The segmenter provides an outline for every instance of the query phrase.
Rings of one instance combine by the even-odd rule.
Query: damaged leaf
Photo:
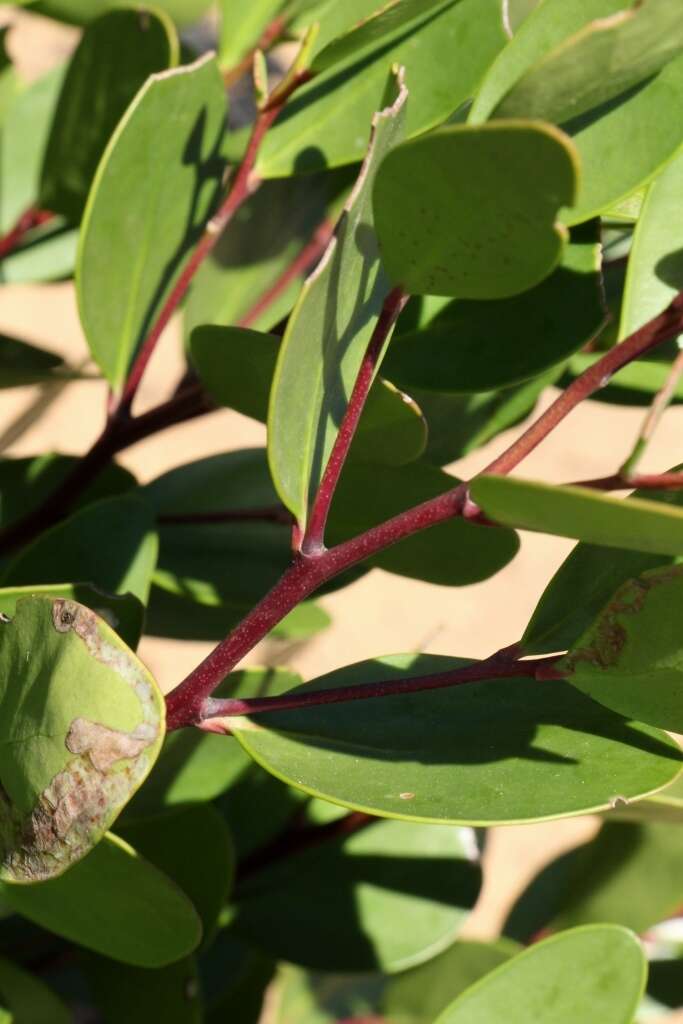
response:
[[[18,600],[14,617],[0,626],[0,878],[13,883],[38,882],[61,874],[92,849],[147,775],[159,751],[164,731],[164,702],[152,677],[106,622],[89,609],[72,600],[35,596]]]
[[[683,566],[675,565],[652,570],[623,584],[557,668],[577,688],[603,705],[628,717],[677,732],[683,732],[683,643],[679,626],[683,597]]]

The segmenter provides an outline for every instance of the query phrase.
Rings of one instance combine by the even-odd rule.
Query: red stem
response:
[[[300,548],[305,555],[314,555],[324,550],[324,532],[333,497],[367,399],[387,338],[410,296],[400,287],[395,287],[389,294],[386,299],[361,364],[337,435],[314,500],[309,522]]]
[[[683,488],[683,473],[667,472],[660,474],[643,474],[627,475],[617,474],[610,476],[575,482],[572,486],[578,486],[606,491],[630,489],[650,489],[673,490]]]
[[[30,208],[20,217],[14,227],[4,236],[0,240],[0,259],[4,259],[19,247],[28,232],[53,218],[54,214],[49,211],[42,210],[35,208]]]
[[[608,384],[613,375],[623,367],[649,350],[681,333],[683,322],[683,291],[674,298],[666,310],[605,354],[602,358],[573,381],[546,411],[521,436],[517,441],[483,470],[484,474],[506,474],[515,467],[580,403]]]
[[[422,676],[387,680],[353,685],[326,690],[314,690],[303,693],[294,693],[271,697],[239,699],[207,699],[203,708],[203,728],[208,731],[223,732],[219,722],[211,729],[212,719],[217,719],[287,710],[298,710],[310,707],[392,696],[429,690],[447,688],[488,680],[519,677],[534,678],[539,669],[553,666],[561,655],[528,661],[504,661],[495,655],[484,661],[454,670]]]
[[[300,555],[272,589],[241,622],[167,697],[167,723],[170,730],[201,721],[204,701],[245,655],[288,613],[323,583],[359,562],[410,535],[462,514],[467,502],[468,484],[462,483],[443,494],[415,506],[350,540],[312,556]],[[549,408],[506,452],[483,471],[505,473],[515,466],[541,442],[574,407],[597,390],[620,368],[646,351],[680,333],[683,310],[683,293],[680,293],[663,313],[606,354],[572,383]]]

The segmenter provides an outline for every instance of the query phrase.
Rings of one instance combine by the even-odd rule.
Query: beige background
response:
[[[459,589],[444,588],[388,575],[378,570],[342,591],[321,600],[334,619],[334,627],[299,648],[268,642],[248,656],[251,664],[267,659],[292,666],[308,679],[347,662],[406,649],[481,658],[519,638],[547,581],[570,549],[572,543],[526,533],[519,555],[509,568],[487,582]],[[638,410],[589,403],[575,411],[521,467],[522,476],[560,482],[612,473],[627,454],[642,417]],[[47,396],[33,387],[0,392],[0,449],[3,455],[28,455],[48,449],[80,455],[102,428],[106,389],[100,380],[75,383],[50,395],[50,409],[15,440],[11,440],[18,418],[31,419],[32,411]],[[468,935],[492,935],[511,900],[542,863],[595,830],[594,820],[586,819],[492,830],[487,859],[490,868],[482,899],[468,927]],[[119,457],[142,483],[177,465],[215,452],[264,443],[264,427],[230,411],[220,411],[142,442]],[[41,286],[6,286],[0,294],[0,330],[53,349],[77,365],[87,356],[70,283]],[[0,24],[9,20],[15,24],[9,46],[24,76],[32,77],[68,54],[78,36],[75,31],[0,5]],[[174,686],[208,651],[211,645],[144,639],[139,652],[166,690]],[[140,409],[164,399],[182,371],[178,330],[173,324],[160,344],[139,397]],[[683,460],[683,406],[669,410],[648,452],[645,468],[656,472]],[[452,467],[461,477],[474,473],[509,443],[517,431],[501,436],[490,445]]]

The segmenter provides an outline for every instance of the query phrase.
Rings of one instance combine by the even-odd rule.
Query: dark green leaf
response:
[[[191,65],[152,76],[140,90],[116,128],[99,165],[86,205],[79,243],[76,278],[79,309],[86,338],[94,358],[113,387],[119,390],[134,356],[181,271],[186,254],[193,248],[219,196],[224,165],[221,148],[226,110],[223,85],[214,59],[207,56]]]
[[[122,496],[102,500],[87,506],[42,534],[14,558],[4,570],[0,579],[2,586],[30,585],[36,583],[57,583],[72,579],[91,584],[111,593],[131,593],[146,603],[157,554],[158,543],[152,509],[138,497]]]
[[[258,946],[289,961],[318,969],[347,971],[379,969],[395,971],[426,960],[450,942],[476,900],[481,880],[480,867],[471,860],[472,835],[460,830],[386,821],[373,823],[345,837],[309,849],[247,877],[237,891],[233,928]],[[296,927],[273,929],[273,920],[293,921],[296,917]]]
[[[202,980],[207,1004],[210,1008],[206,1018],[206,1024],[258,1024],[260,1017],[266,987],[274,974],[275,966],[272,960],[259,951],[240,942],[229,929],[224,928],[201,960]]]
[[[71,60],[62,86],[44,158],[40,191],[41,204],[46,208],[61,213],[74,222],[79,222],[99,160],[119,120],[148,76],[177,63],[179,44],[171,20],[153,11],[131,10],[111,11],[94,20],[85,31]]]
[[[383,260],[390,278],[412,293],[456,296],[462,299],[500,299],[525,291],[542,281],[559,264],[567,231],[555,222],[559,208],[574,203],[578,162],[569,138],[550,126],[520,120],[477,126],[451,125],[399,146],[385,158],[376,176],[374,191],[375,220]]]
[[[369,559],[368,564],[402,575],[450,586],[462,586],[485,579],[502,569],[518,551],[518,540],[513,532],[501,529],[484,530],[460,518],[455,518],[428,530],[419,532]],[[459,482],[452,476],[422,462],[400,467],[346,463],[336,492],[330,515],[328,532],[330,541],[336,543],[346,540],[415,505],[447,491]]]
[[[524,650],[530,654],[544,654],[568,649],[587,628],[598,613],[622,584],[646,571],[671,563],[674,556],[670,556],[580,543],[574,548],[545,589],[522,639]],[[683,505],[683,492],[659,491],[648,489],[635,492],[635,497],[675,505]]]
[[[205,945],[210,942],[217,925],[219,915],[232,887],[234,868],[234,853],[230,835],[222,815],[209,804],[196,804],[186,807],[181,807],[166,815],[144,822],[117,825],[117,833],[149,861],[169,876],[190,899],[202,922]]]
[[[311,64],[311,70],[316,73],[322,72],[334,65],[353,57],[394,36],[399,29],[409,31],[411,25],[447,6],[451,0],[389,0],[342,35],[335,38],[317,52]],[[419,26],[413,25],[412,30]]]
[[[281,339],[274,336],[240,328],[208,327],[196,328],[191,335],[190,348],[193,362],[208,391],[216,401],[263,422],[268,418],[268,400]],[[368,396],[349,457],[363,461],[400,465],[416,459],[424,450],[427,432],[425,422],[418,407],[386,381],[377,378]]]
[[[659,71],[683,50],[683,21],[679,7],[668,0],[647,0],[606,18],[602,17],[589,23],[527,70],[497,106],[492,116],[502,118],[523,116],[561,123],[600,106]]]
[[[1,885],[0,896],[14,911],[65,938],[111,958],[142,967],[161,967],[185,957],[195,949],[201,939],[201,922],[188,899],[169,878],[138,854],[124,841],[108,834],[89,855],[60,877],[32,886]]]
[[[436,1024],[468,1024],[503,1021],[507,1024],[527,1024],[531,1019],[538,1024],[575,1024],[579,1021],[599,1021],[603,1024],[631,1024],[645,985],[647,966],[638,938],[627,930],[607,925],[596,925],[577,929],[546,939],[499,967],[465,992],[437,1018]]]
[[[629,800],[652,792],[668,784],[680,770],[681,756],[675,744],[665,734],[642,724],[630,723],[587,698],[566,683],[516,679],[480,683],[454,688],[268,714],[262,718],[229,720],[245,750],[276,776],[310,793],[352,808],[392,817],[426,821],[489,824],[559,817],[609,807],[616,793]],[[310,682],[300,692],[451,670],[467,664],[464,660],[424,655],[406,655],[359,663]]]
[[[87,608],[71,600],[29,596],[18,602],[13,619],[2,624],[0,711],[3,732],[0,753],[0,842],[2,858],[0,878],[21,883],[38,882],[59,875],[91,850],[147,776],[159,752],[163,736],[165,715],[164,700],[151,675],[106,623]]]
[[[23,970],[9,960],[0,957],[0,998],[12,1015],[9,1024],[71,1024],[72,1018],[64,1004],[44,983],[40,978]]]
[[[669,566],[649,571],[623,584],[611,597],[594,621],[572,646],[568,654],[555,666],[572,684],[598,702],[626,716],[677,732],[683,732],[683,655],[678,627],[683,601],[683,566]]]
[[[404,66],[411,96],[406,115],[407,136],[416,135],[441,122],[471,95],[487,66],[505,42],[499,0],[452,0],[441,8],[427,14],[420,23],[399,30],[368,53],[331,68],[300,89],[266,139],[257,163],[257,170],[263,177],[279,177],[312,171],[360,160],[366,149],[366,126],[382,98],[387,76],[393,65]],[[351,25],[347,3],[341,4],[335,1],[330,7],[334,17],[338,9],[342,25],[338,21],[329,39]],[[363,6],[366,13],[381,6],[380,2]]]
[[[336,228],[335,234],[316,270],[308,277],[288,323],[279,351],[270,396],[268,423],[268,456],[272,477],[281,499],[304,529],[310,504],[318,488],[354,383],[390,286],[381,265],[374,231],[371,195],[377,169],[383,157],[404,137],[404,113],[407,95],[400,73],[390,79],[387,91],[387,106],[373,116],[370,145],[357,181]]]
[[[658,793],[640,800],[629,803],[620,803],[609,811],[604,813],[604,817],[611,821],[621,821],[651,823],[668,823],[672,825],[683,825],[683,776],[679,776],[677,780]]]
[[[44,382],[55,377],[55,369],[64,365],[60,356],[31,344],[0,334],[0,389]]]
[[[197,966],[193,958],[182,959],[164,968],[150,969],[134,967],[91,954],[81,958],[89,987],[106,1024],[149,1024],[150,1020],[163,1020],[164,1024],[203,1024],[202,1004]]]
[[[388,351],[384,367],[387,375],[409,390],[412,386],[444,392],[463,392],[492,390],[535,377],[576,351],[597,334],[605,321],[596,224],[582,228],[565,248],[560,266],[538,286],[512,298],[493,301],[457,300],[444,307],[426,327],[395,337]]]
[[[593,19],[605,18],[623,10],[625,6],[624,0],[542,0],[515,33],[514,37],[491,64],[474,100],[469,117],[470,123],[481,123],[490,117],[497,106],[525,73],[546,55],[583,28]]]
[[[402,1024],[432,1024],[435,1018],[451,1001],[472,984],[506,961],[518,951],[517,945],[503,938],[493,943],[459,940],[438,956],[390,981],[383,994],[381,1003],[384,1013],[390,1021],[400,1020]]]
[[[583,846],[579,852],[564,895],[563,905],[551,922],[551,927],[564,928],[574,925],[601,921],[621,924],[641,932],[669,916],[679,907],[683,896],[683,884],[680,867],[683,850],[683,829],[664,824],[641,825],[637,824],[606,823],[592,842]]]
[[[474,480],[471,489],[472,497],[487,517],[496,522],[522,529],[569,537],[595,544],[657,554],[674,555],[683,554],[683,512],[677,508],[641,498],[619,499],[591,489],[574,486],[553,486],[526,480],[484,476]]]
[[[79,461],[78,457],[48,453],[33,457],[0,459],[0,524],[5,527],[30,513],[53,493]],[[81,495],[78,504],[85,505],[102,498],[114,496],[135,487],[136,480],[129,471],[112,462]]]

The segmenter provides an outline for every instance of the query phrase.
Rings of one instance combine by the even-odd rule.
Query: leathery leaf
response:
[[[161,693],[145,668],[106,622],[88,608],[72,600],[40,596],[18,600],[13,618],[0,624],[0,879],[23,884],[42,881],[61,874],[92,849],[148,774],[159,751],[164,732],[165,707]]]

